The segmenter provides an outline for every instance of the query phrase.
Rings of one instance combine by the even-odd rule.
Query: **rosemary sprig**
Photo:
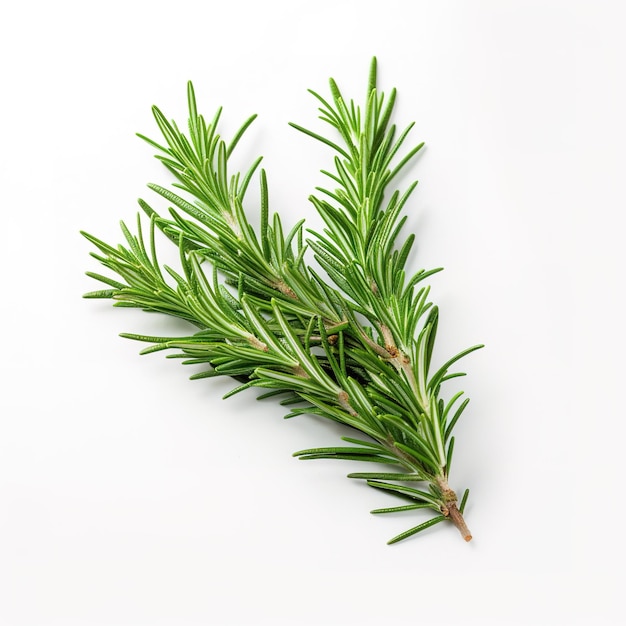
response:
[[[152,111],[162,136],[161,143],[139,135],[158,151],[156,156],[175,177],[174,189],[152,184],[148,187],[170,204],[168,215],[161,215],[143,200],[138,201],[149,222],[146,228],[138,215],[135,234],[122,222],[125,244],[113,247],[88,234],[82,233],[99,251],[91,255],[116,275],[115,279],[91,272],[87,273],[108,287],[85,295],[89,298],[112,298],[117,305],[168,314],[188,321],[199,330],[182,337],[123,336],[150,344],[142,353],[173,349],[184,363],[208,366],[197,378],[221,375],[234,377],[240,383],[228,396],[252,386],[266,389],[261,398],[282,396],[281,404],[290,406],[288,417],[312,413],[344,424],[362,433],[358,438],[344,437],[344,446],[306,449],[293,454],[301,459],[346,459],[391,465],[383,471],[350,473],[349,477],[411,502],[407,505],[373,510],[377,514],[432,508],[437,515],[389,540],[392,544],[443,521],[452,521],[467,541],[472,538],[463,518],[467,489],[460,504],[448,481],[454,444],[453,429],[468,402],[460,391],[447,400],[440,396],[442,383],[463,373],[449,373],[456,361],[481,346],[471,346],[435,369],[431,363],[438,322],[438,308],[430,303],[424,281],[441,268],[408,274],[406,265],[415,237],[399,238],[407,217],[401,214],[417,183],[402,191],[393,184],[424,144],[403,150],[412,125],[399,133],[391,121],[396,91],[387,98],[376,89],[376,59],[371,64],[365,106],[346,100],[331,78],[329,99],[311,92],[319,103],[320,119],[332,127],[333,139],[292,123],[293,127],[326,144],[334,153],[333,169],[324,172],[330,184],[309,198],[325,223],[323,232],[305,231],[302,220],[286,234],[278,214],[270,215],[267,177],[257,158],[244,173],[229,173],[230,155],[255,116],[248,118],[229,143],[218,135],[219,110],[209,123],[198,112],[192,83],[188,85],[189,128],[184,133],[155,106]],[[256,231],[247,219],[244,202],[249,183],[259,170],[261,226]],[[159,229],[179,248],[180,268],[162,267],[157,256],[155,234]],[[325,275],[309,266],[306,253],[310,249]]]

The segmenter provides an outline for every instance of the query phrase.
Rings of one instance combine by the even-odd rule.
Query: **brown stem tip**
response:
[[[473,538],[467,526],[461,513],[458,509],[455,503],[451,503],[448,507],[448,511],[450,519],[455,525],[465,540],[469,542]]]

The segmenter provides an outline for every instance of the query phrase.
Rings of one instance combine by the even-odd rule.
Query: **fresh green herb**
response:
[[[387,97],[376,89],[376,59],[372,61],[364,107],[345,99],[332,79],[329,99],[310,91],[319,104],[320,118],[332,128],[332,139],[292,123],[293,127],[330,147],[334,154],[333,168],[324,172],[330,185],[309,198],[325,223],[322,233],[305,229],[302,220],[286,233],[278,214],[270,214],[266,174],[257,158],[244,173],[229,173],[229,158],[254,116],[247,120],[229,143],[217,133],[220,109],[209,123],[198,113],[192,83],[188,85],[189,122],[186,134],[156,107],[152,110],[163,139],[158,142],[139,135],[158,151],[157,157],[175,178],[174,190],[153,184],[148,187],[171,204],[168,215],[161,215],[143,200],[138,201],[149,222],[146,227],[139,216],[135,234],[122,222],[125,245],[113,247],[88,234],[82,233],[99,251],[91,255],[118,277],[114,279],[87,272],[108,288],[84,295],[89,298],[112,298],[117,305],[164,313],[190,322],[197,329],[182,337],[123,336],[151,344],[142,353],[173,349],[186,364],[205,364],[208,369],[191,377],[231,376],[240,383],[228,396],[250,387],[266,389],[261,398],[279,396],[290,409],[289,417],[312,413],[351,427],[359,436],[343,436],[344,446],[306,449],[293,454],[301,459],[346,459],[386,465],[382,470],[348,475],[410,503],[371,511],[377,514],[432,508],[436,515],[389,540],[394,543],[441,522],[451,520],[468,542],[472,538],[462,516],[468,493],[467,489],[459,506],[456,493],[448,486],[454,439],[451,431],[468,403],[460,391],[447,400],[441,397],[442,383],[461,374],[449,370],[459,359],[482,346],[467,348],[437,368],[431,363],[438,322],[438,308],[431,304],[425,280],[441,268],[408,274],[406,267],[415,236],[399,237],[407,217],[401,214],[417,183],[402,191],[393,185],[423,144],[403,149],[412,124],[400,133],[391,122],[396,90]],[[247,218],[244,202],[249,183],[258,170],[260,185],[260,227],[255,230]],[[155,238],[158,229],[180,250],[180,266],[177,271],[158,262]],[[306,255],[310,249],[319,267],[313,270]]]

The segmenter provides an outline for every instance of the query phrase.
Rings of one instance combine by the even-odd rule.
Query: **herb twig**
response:
[[[107,287],[84,297],[113,299],[116,306],[133,307],[178,317],[191,323],[196,330],[180,337],[123,336],[150,344],[142,353],[172,349],[187,364],[206,365],[206,370],[191,377],[230,376],[240,383],[228,396],[253,386],[267,390],[261,398],[280,396],[292,415],[315,414],[347,425],[360,433],[359,438],[343,437],[345,446],[305,449],[294,454],[301,459],[347,459],[391,466],[382,471],[352,473],[348,476],[410,502],[404,506],[376,509],[375,514],[432,508],[436,515],[393,538],[391,544],[444,521],[451,521],[467,541],[472,538],[463,518],[467,489],[460,504],[448,482],[454,442],[451,432],[468,403],[460,391],[446,401],[441,395],[442,383],[462,373],[449,373],[456,361],[482,346],[467,348],[436,369],[431,364],[439,317],[439,309],[430,302],[426,280],[441,268],[408,273],[407,263],[415,236],[400,237],[407,217],[402,213],[417,183],[399,190],[394,183],[424,145],[405,147],[412,125],[400,132],[391,121],[397,92],[385,95],[377,90],[377,65],[372,61],[364,106],[344,98],[336,82],[330,80],[330,98],[311,92],[320,106],[320,119],[331,128],[332,138],[292,123],[293,127],[328,146],[334,154],[333,167],[324,172],[329,183],[309,198],[324,222],[324,231],[305,230],[302,220],[286,233],[279,215],[270,213],[267,175],[256,158],[245,172],[229,172],[230,155],[255,116],[249,117],[228,143],[218,133],[220,109],[209,122],[198,112],[193,85],[188,85],[189,128],[184,132],[155,106],[152,113],[163,138],[158,142],[141,135],[157,152],[157,157],[177,180],[171,189],[153,183],[148,187],[170,205],[167,214],[159,213],[143,200],[138,201],[147,221],[138,216],[134,233],[122,222],[125,244],[114,247],[84,232],[97,251],[91,255],[117,277],[87,272]],[[255,175],[260,178],[260,228],[253,228],[244,208],[249,183]],[[158,262],[155,232],[160,231],[180,250],[177,270]],[[309,250],[320,269],[310,267]]]

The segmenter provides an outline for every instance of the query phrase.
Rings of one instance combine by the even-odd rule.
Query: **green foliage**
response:
[[[209,123],[198,112],[192,83],[188,87],[189,120],[186,133],[154,106],[153,111],[163,142],[140,136],[158,151],[156,156],[176,179],[172,189],[152,184],[148,187],[170,205],[163,215],[142,200],[138,202],[148,221],[147,227],[138,215],[135,235],[122,223],[125,244],[113,247],[88,234],[82,233],[99,251],[91,255],[116,275],[115,279],[91,272],[87,274],[108,287],[84,297],[113,299],[116,305],[175,316],[193,324],[198,330],[182,337],[123,336],[150,344],[142,353],[173,349],[183,363],[207,366],[203,372],[192,377],[231,376],[241,383],[228,396],[252,386],[266,389],[261,398],[280,396],[291,417],[310,413],[342,423],[362,433],[365,438],[343,438],[348,445],[295,452],[302,459],[346,459],[393,466],[383,472],[352,473],[348,476],[407,501],[409,505],[373,510],[374,514],[430,508],[438,515],[391,539],[391,544],[445,520],[462,521],[448,477],[454,443],[451,431],[467,405],[460,392],[447,401],[440,396],[443,382],[462,373],[450,373],[451,366],[481,345],[465,349],[436,369],[431,364],[438,323],[439,309],[428,300],[429,289],[423,282],[441,268],[410,273],[406,266],[415,236],[401,237],[406,218],[402,213],[417,183],[402,191],[392,185],[424,144],[404,149],[412,124],[399,133],[391,122],[396,93],[394,89],[387,98],[376,89],[376,60],[372,61],[365,107],[344,99],[336,83],[331,79],[329,100],[311,91],[319,103],[320,119],[332,127],[333,139],[292,123],[293,127],[328,146],[334,152],[333,169],[324,172],[330,184],[309,198],[325,223],[323,232],[305,231],[302,220],[286,233],[278,214],[270,214],[267,177],[257,158],[244,173],[229,172],[230,155],[255,116],[248,118],[229,143],[218,135],[219,109]],[[258,172],[260,184],[260,227],[254,230],[243,207],[250,182]],[[180,266],[177,270],[159,263],[156,250],[156,231],[161,231],[179,250]],[[310,249],[321,271],[312,268],[306,254]],[[425,483],[426,491],[405,484]]]

